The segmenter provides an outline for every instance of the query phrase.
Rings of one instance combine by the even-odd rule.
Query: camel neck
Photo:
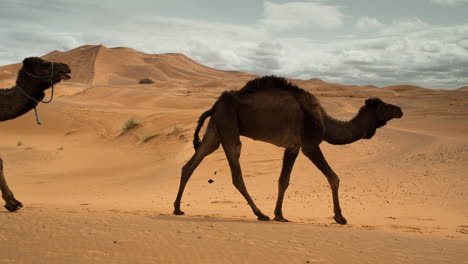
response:
[[[9,89],[0,89],[0,121],[4,121],[8,120],[13,119],[22,115],[33,109],[37,105],[37,101],[28,98],[18,89],[18,85],[28,94],[39,101],[43,99],[45,95],[43,91],[45,84],[41,83],[37,83],[37,81],[33,80],[28,80],[31,79],[21,74],[20,75],[17,81],[15,86]]]
[[[331,144],[340,145],[352,143],[363,138],[369,138],[373,136],[375,132],[375,126],[368,122],[369,118],[366,118],[368,114],[367,111],[363,111],[362,108],[357,115],[352,119],[348,121],[340,121],[335,119],[331,117],[326,114],[325,127],[325,141]]]

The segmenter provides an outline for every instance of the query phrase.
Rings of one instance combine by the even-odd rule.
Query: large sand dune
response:
[[[350,119],[368,97],[378,96],[387,102],[401,106],[405,114],[402,119],[390,121],[374,138],[343,146],[322,145],[325,156],[340,177],[342,209],[349,222],[348,226],[338,226],[332,219],[331,192],[325,177],[301,154],[295,164],[284,204],[284,214],[292,223],[258,222],[243,198],[232,185],[228,164],[221,149],[207,157],[194,174],[186,189],[182,205],[187,216],[171,216],[182,165],[193,155],[192,136],[199,115],[211,106],[223,90],[241,88],[245,82],[256,76],[247,73],[223,71],[204,66],[181,54],[146,54],[127,48],[109,48],[102,46],[83,46],[67,52],[53,51],[43,58],[69,63],[72,69],[72,79],[56,86],[58,96],[52,104],[38,106],[44,125],[36,126],[33,111],[15,120],[0,123],[0,149],[7,179],[16,196],[26,206],[17,213],[0,212],[0,263],[395,263],[468,263],[468,201],[468,93],[461,91],[433,90],[405,85],[384,87],[331,84],[318,79],[290,80],[318,96],[327,113],[341,119]],[[241,163],[249,192],[263,211],[272,217],[277,193],[277,181],[281,168],[283,150],[272,145],[243,138]],[[20,63],[0,67],[0,83],[5,88],[13,86]],[[135,118],[141,125],[123,133],[121,128],[129,118]],[[137,84],[141,78],[151,78],[155,84]]]

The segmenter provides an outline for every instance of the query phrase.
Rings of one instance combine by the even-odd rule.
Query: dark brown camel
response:
[[[45,90],[49,88],[54,84],[67,79],[71,79],[68,73],[72,72],[67,64],[61,63],[49,62],[37,57],[30,57],[23,60],[23,66],[19,71],[15,86],[9,89],[0,89],[0,121],[10,120],[20,116],[35,108],[39,102],[43,100],[45,96]],[[8,186],[3,171],[3,162],[0,157],[0,188],[2,193],[2,197],[6,203],[5,208],[11,211],[15,211],[23,207],[22,203],[16,200],[12,192]]]
[[[316,97],[292,84],[283,78],[272,76],[267,76],[249,81],[240,91],[224,91],[212,108],[201,115],[195,133],[194,144],[196,152],[182,169],[180,185],[174,205],[174,214],[179,215],[185,214],[180,210],[180,204],[184,189],[193,172],[205,157],[215,151],[221,143],[226,155],[231,171],[234,185],[244,197],[259,220],[269,220],[269,217],[262,213],[250,196],[243,181],[239,159],[241,151],[240,135],[277,145],[285,148],[282,171],[279,180],[279,188],[274,220],[284,222],[288,221],[283,217],[282,206],[284,195],[289,183],[292,168],[300,149],[316,166],[326,176],[331,187],[334,205],[335,221],[340,224],[347,224],[346,220],[342,215],[338,196],[339,178],[330,167],[323,155],[319,146],[322,141],[338,145],[351,143],[361,139],[370,139],[375,133],[377,128],[384,126],[386,122],[394,118],[401,118],[403,114],[400,107],[385,103],[377,98],[365,99],[365,104],[354,118],[348,122],[338,121],[329,116],[321,106]],[[203,141],[199,140],[198,134],[205,119],[211,116]]]

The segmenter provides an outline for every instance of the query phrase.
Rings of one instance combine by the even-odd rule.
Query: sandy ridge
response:
[[[45,56],[72,64],[73,80],[56,85],[57,98],[51,105],[39,105],[43,126],[36,126],[33,113],[0,124],[0,150],[9,184],[26,207],[17,213],[0,212],[0,263],[152,263],[156,260],[166,263],[202,263],[222,261],[228,263],[419,263],[465,263],[468,227],[468,183],[466,176],[468,153],[468,94],[460,91],[432,90],[407,86],[389,88],[332,84],[317,79],[292,81],[317,96],[328,114],[345,121],[353,117],[366,98],[377,96],[388,102],[401,106],[405,114],[403,119],[390,121],[374,138],[343,146],[321,145],[327,160],[341,178],[340,194],[344,213],[350,224],[344,228],[333,223],[329,186],[325,178],[303,155],[298,156],[284,203],[284,214],[292,223],[259,223],[232,184],[228,165],[221,149],[206,158],[194,174],[187,188],[182,205],[187,216],[177,217],[171,215],[181,167],[193,155],[192,136],[199,115],[213,104],[222,91],[239,88],[254,75],[207,68],[180,54],[146,54],[127,48],[109,48],[102,46],[85,46],[66,52],[52,52]],[[242,138],[243,145],[241,163],[247,187],[259,207],[269,216],[273,215],[283,150],[268,144]],[[0,67],[0,80],[4,85],[15,81],[5,71],[16,72],[21,64]],[[139,125],[123,133],[124,123],[132,117]],[[155,84],[138,85],[139,78],[154,77]]]

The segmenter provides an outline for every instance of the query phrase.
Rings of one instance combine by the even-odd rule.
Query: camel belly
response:
[[[286,94],[274,96],[258,94],[253,94],[246,98],[240,101],[238,114],[240,134],[253,139],[263,141],[282,147],[290,147],[301,144],[301,133],[303,126],[304,115],[300,106],[296,101],[293,96]]]

